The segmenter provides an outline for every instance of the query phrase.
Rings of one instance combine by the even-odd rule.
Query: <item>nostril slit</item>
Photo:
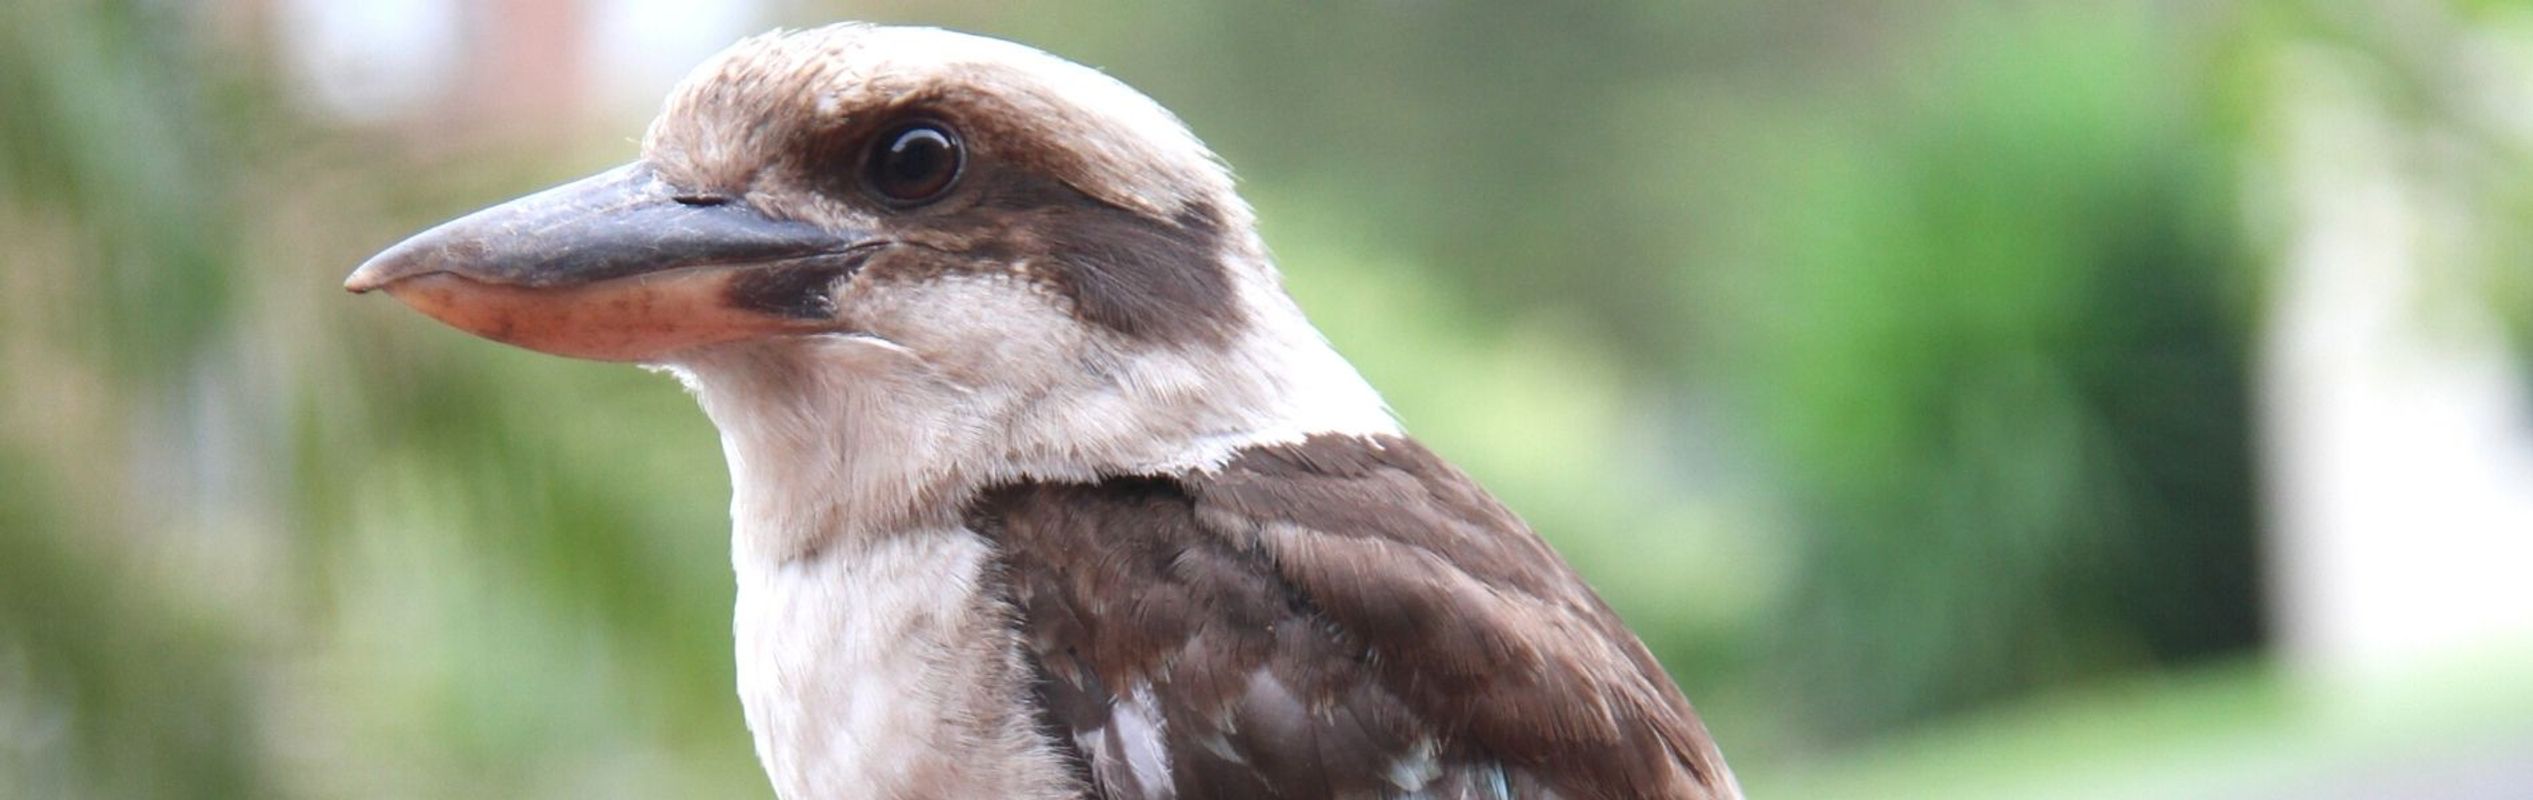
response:
[[[672,197],[673,201],[681,205],[693,207],[708,207],[725,205],[731,202],[732,198],[726,195],[712,194],[680,194]]]

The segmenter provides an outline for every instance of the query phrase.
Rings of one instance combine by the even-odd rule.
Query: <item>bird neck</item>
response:
[[[1075,781],[1032,715],[1029,676],[1006,604],[991,579],[992,547],[958,521],[956,488],[970,480],[954,468],[964,421],[957,406],[902,366],[902,355],[872,342],[803,340],[785,346],[731,350],[679,369],[721,431],[733,481],[733,560],[738,587],[734,626],[740,695],[760,758],[780,797],[1073,797]]]

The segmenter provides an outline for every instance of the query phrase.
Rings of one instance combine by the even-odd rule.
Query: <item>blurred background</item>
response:
[[[1755,796],[1778,798],[2533,798],[2533,96],[2533,7],[2484,1],[1959,2],[1406,0],[1312,7],[1213,0],[1063,4],[621,0],[55,0],[0,4],[0,797],[767,797],[732,693],[726,475],[713,430],[671,380],[623,366],[564,361],[477,341],[338,283],[362,257],[433,221],[632,158],[642,123],[685,68],[745,33],[849,18],[937,24],[1018,39],[1105,69],[1171,106],[1238,168],[1297,297],[1417,433],[1503,494],[1603,590],[1688,688]]]

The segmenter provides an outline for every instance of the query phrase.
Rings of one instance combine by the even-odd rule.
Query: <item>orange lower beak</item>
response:
[[[774,335],[813,333],[835,329],[830,321],[769,314],[731,302],[732,286],[746,268],[697,268],[608,280],[575,286],[536,288],[479,282],[443,271],[395,281],[382,287],[391,296],[445,324],[488,339],[556,355],[610,361],[647,361],[687,349]]]

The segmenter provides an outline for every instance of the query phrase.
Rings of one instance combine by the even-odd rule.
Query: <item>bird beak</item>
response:
[[[367,260],[344,283],[355,294],[380,289],[443,323],[493,340],[564,356],[621,361],[650,360],[679,350],[755,337],[832,330],[831,285],[857,268],[875,244],[865,231],[840,231],[768,216],[734,198],[682,196],[645,164],[638,162],[472,213],[414,236]]]

